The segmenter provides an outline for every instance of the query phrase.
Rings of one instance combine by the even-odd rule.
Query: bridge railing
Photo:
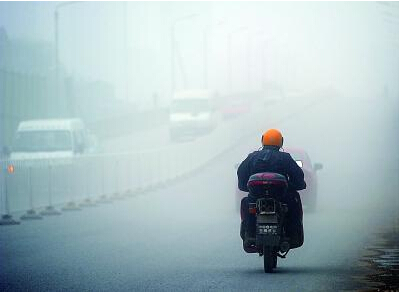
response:
[[[217,128],[207,135],[198,138],[190,142],[176,143],[145,151],[82,156],[60,159],[0,160],[0,178],[1,184],[0,211],[3,215],[3,219],[12,213],[17,214],[28,210],[28,215],[43,210],[42,214],[59,214],[53,209],[74,210],[81,206],[88,206],[101,202],[108,202],[113,199],[119,199],[159,187],[163,187],[199,169],[230,148],[245,141],[249,135],[260,133],[267,127],[275,126],[277,122],[290,118],[307,107],[300,99],[286,101],[284,105],[280,103],[269,107],[267,112],[262,108],[225,123],[220,123]],[[10,221],[5,218],[5,225]]]
[[[89,155],[58,159],[1,160],[1,191],[0,210],[1,214],[22,213],[27,210],[34,210],[38,211],[51,207],[55,209],[84,206],[112,199],[119,199],[162,186],[166,186],[173,181],[181,178],[205,165],[239,140],[239,134],[244,126],[244,120],[248,124],[254,120],[242,118],[228,123],[221,123],[219,127],[207,135],[198,138],[190,142],[177,143],[147,151],[94,155]],[[13,171],[9,171],[11,167]]]

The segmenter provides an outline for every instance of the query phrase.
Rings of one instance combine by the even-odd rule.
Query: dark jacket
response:
[[[249,154],[245,160],[240,165],[237,170],[238,180],[238,186],[240,190],[248,192],[247,184],[250,176],[256,173],[265,172],[273,172],[281,174],[287,177],[289,185],[289,190],[301,190],[306,188],[306,184],[304,180],[304,174],[302,170],[291,156],[289,153],[279,151],[279,148],[274,146],[265,146],[260,150]]]

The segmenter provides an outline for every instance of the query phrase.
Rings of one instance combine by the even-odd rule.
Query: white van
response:
[[[79,119],[48,119],[44,120],[33,120],[21,121],[18,127],[9,159],[19,160],[32,159],[46,159],[69,158],[88,152],[88,136],[83,122]]]
[[[208,133],[214,129],[217,125],[220,115],[217,111],[216,107],[215,100],[206,90],[188,90],[175,93],[171,105],[169,119],[170,136],[173,141],[184,136],[198,135]]]

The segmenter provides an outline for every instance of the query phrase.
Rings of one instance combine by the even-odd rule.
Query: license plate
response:
[[[258,234],[267,235],[277,235],[277,225],[262,225],[258,226]]]

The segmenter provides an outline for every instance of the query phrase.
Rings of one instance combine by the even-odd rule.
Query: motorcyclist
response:
[[[298,191],[306,188],[306,184],[304,180],[304,173],[289,153],[279,151],[283,144],[283,138],[281,132],[275,129],[270,129],[261,136],[262,148],[249,154],[245,160],[240,164],[237,171],[238,181],[238,188],[242,191],[248,192],[247,184],[250,176],[256,173],[267,172],[274,172],[284,175],[288,180],[288,190],[283,200],[288,206],[287,218],[285,227],[290,241],[290,248],[294,248],[299,247],[303,244],[304,238],[302,221],[303,217],[302,205]],[[243,198],[241,202],[241,227],[240,234],[243,240],[244,247],[250,247],[255,244],[256,228],[256,219],[254,215],[249,214],[248,204],[257,202],[249,192],[248,196]]]

